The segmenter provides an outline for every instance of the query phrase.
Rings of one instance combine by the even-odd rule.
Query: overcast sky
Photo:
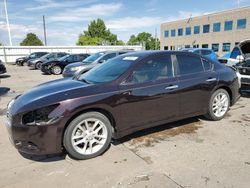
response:
[[[119,39],[126,41],[128,40],[131,34],[135,34],[144,31],[154,34],[156,27],[159,33],[160,23],[189,17],[190,15],[195,16],[228,9],[237,8],[237,4],[238,0],[176,0],[172,1],[160,0],[120,0],[116,1],[108,0],[7,0],[8,5],[9,19],[11,27],[11,32],[13,40],[13,45],[18,45],[28,32],[35,32],[43,41],[42,15],[46,15],[47,25],[48,45],[75,45],[75,44],[80,33],[87,28],[89,22],[94,19],[99,18],[103,19],[108,27],[113,33],[117,34]],[[0,42],[8,46],[8,36],[6,27],[6,23],[4,11],[3,0],[0,0]],[[240,6],[245,6],[250,5],[250,0],[240,0]]]

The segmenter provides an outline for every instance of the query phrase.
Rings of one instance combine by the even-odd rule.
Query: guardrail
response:
[[[33,52],[57,52],[78,53],[95,53],[101,51],[112,50],[133,49],[136,51],[144,50],[144,47],[140,45],[125,45],[123,46],[0,46],[0,60],[1,60],[6,63],[13,63],[15,62],[17,58],[21,57],[26,56]]]

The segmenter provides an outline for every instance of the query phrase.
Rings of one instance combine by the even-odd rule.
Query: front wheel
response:
[[[62,68],[59,66],[53,66],[51,69],[52,73],[56,75],[58,75],[62,73]]]
[[[41,69],[42,62],[41,64],[41,62],[37,62],[35,65],[35,69],[39,69],[37,70]]]
[[[230,97],[227,91],[223,89],[217,89],[212,95],[209,102],[209,107],[208,112],[206,116],[207,118],[215,121],[220,120],[224,118],[229,109],[230,103]]]
[[[111,140],[112,131],[112,127],[110,122],[108,118],[104,115],[98,112],[89,112],[81,115],[75,118],[69,125],[66,130],[64,134],[63,143],[65,148],[69,155],[76,159],[88,159],[93,158],[102,154],[109,147]]]

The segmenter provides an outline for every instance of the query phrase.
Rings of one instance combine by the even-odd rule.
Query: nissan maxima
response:
[[[220,120],[224,118],[229,109],[239,98],[239,83],[236,74],[232,69],[205,57],[188,52],[166,51],[146,51],[125,54],[112,59],[96,67],[76,78],[55,80],[38,86],[11,101],[7,108],[7,128],[13,145],[22,153],[37,154],[51,154],[65,151],[72,157],[76,159],[89,159],[103,154],[109,146],[112,139],[120,138],[137,131],[190,117],[203,115],[212,120]]]

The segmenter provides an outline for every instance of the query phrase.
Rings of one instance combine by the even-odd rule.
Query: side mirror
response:
[[[236,60],[240,61],[238,62],[243,62],[244,61],[244,57],[242,55],[238,55],[236,58]]]
[[[107,61],[105,60],[100,60],[99,63],[101,64]]]

